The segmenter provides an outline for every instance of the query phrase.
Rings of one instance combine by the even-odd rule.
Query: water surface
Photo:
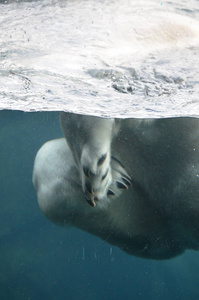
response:
[[[65,1],[60,0],[54,1],[46,1],[20,2],[11,1],[7,4],[1,4],[0,25],[1,29],[0,42],[0,109],[12,109],[28,111],[57,111],[64,110],[79,113],[110,117],[153,117],[199,116],[199,107],[198,103],[199,93],[199,25],[197,21],[199,17],[199,4],[197,0],[174,2],[154,0],[150,1],[109,0]]]

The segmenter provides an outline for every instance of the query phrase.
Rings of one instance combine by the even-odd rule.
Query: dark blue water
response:
[[[156,261],[141,259],[129,256],[118,249],[109,245],[95,237],[76,229],[65,229],[56,226],[47,220],[42,214],[37,203],[36,194],[31,181],[33,164],[35,155],[40,146],[47,140],[62,136],[58,120],[58,113],[28,113],[13,111],[0,111],[0,209],[0,299],[5,300],[17,299],[24,300],[40,299],[57,300],[69,299],[74,300],[98,300],[111,299],[118,300],[125,299],[144,300],[148,299],[175,300],[199,299],[198,279],[199,273],[199,253],[190,250],[184,255],[168,261]]]

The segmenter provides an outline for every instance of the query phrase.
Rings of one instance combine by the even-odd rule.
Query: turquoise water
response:
[[[37,203],[36,194],[31,181],[33,163],[36,152],[45,141],[62,136],[58,120],[58,112],[28,113],[13,111],[0,111],[0,141],[1,147],[0,170],[0,193],[1,199],[0,222],[0,299],[8,300],[15,299],[25,300],[30,299],[44,299],[55,300],[69,299],[73,300],[92,299],[128,300],[135,299],[143,300],[147,299],[176,300],[196,299],[199,297],[198,282],[199,257],[196,251],[187,251],[184,255],[168,261],[157,261],[141,259],[130,256],[100,240],[88,234],[75,229],[66,230],[51,223],[42,215]]]

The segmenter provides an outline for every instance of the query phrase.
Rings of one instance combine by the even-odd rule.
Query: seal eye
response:
[[[98,161],[98,166],[102,165],[105,160],[107,156],[107,154],[103,154],[105,155],[102,155]]]

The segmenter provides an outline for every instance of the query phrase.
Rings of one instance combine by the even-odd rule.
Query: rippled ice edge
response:
[[[30,111],[58,111],[63,110],[78,113],[120,118],[133,117],[147,118],[187,116],[199,117],[199,22],[199,1],[195,0],[187,1],[175,1],[171,3],[166,1],[160,1],[100,0],[86,0],[50,1],[45,0],[29,2],[0,1],[0,109],[8,109]]]

